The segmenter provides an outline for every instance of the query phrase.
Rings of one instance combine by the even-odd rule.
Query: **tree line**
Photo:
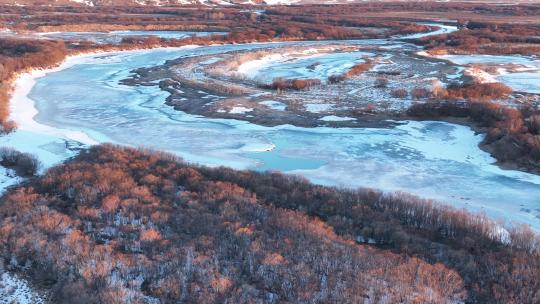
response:
[[[503,24],[486,22],[470,21],[461,21],[462,26],[460,30],[453,33],[422,38],[417,43],[421,44],[434,53],[439,52],[476,53],[499,55],[504,54],[521,54],[525,55],[540,54],[540,24],[525,24],[513,23]]]
[[[13,122],[9,120],[9,101],[12,88],[12,82],[18,74],[33,69],[44,69],[52,67],[62,62],[68,52],[63,42],[59,41],[39,40],[8,38],[0,38],[0,124],[1,132],[9,132],[16,126]]]

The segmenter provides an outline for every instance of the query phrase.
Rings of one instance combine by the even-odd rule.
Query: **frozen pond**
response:
[[[187,38],[192,36],[203,37],[213,35],[225,35],[229,33],[225,32],[206,32],[184,31],[112,31],[110,32],[60,32],[40,33],[40,36],[48,38],[68,40],[83,40],[92,41],[100,43],[110,43],[115,44],[120,43],[123,38],[128,37],[135,37],[154,36],[167,39],[178,39]]]
[[[11,136],[10,144],[23,151],[29,151],[51,159],[63,159],[69,155],[61,141],[75,136],[77,140],[90,143],[106,141],[136,146],[146,146],[175,153],[190,161],[210,165],[223,165],[241,169],[248,168],[257,170],[270,169],[301,174],[318,183],[351,187],[371,187],[391,191],[404,191],[472,210],[484,210],[493,217],[510,219],[531,224],[535,229],[540,230],[539,212],[540,206],[540,177],[516,171],[504,171],[493,165],[494,159],[477,147],[482,138],[467,127],[441,122],[410,122],[392,129],[304,128],[290,126],[264,127],[237,120],[211,119],[185,114],[164,105],[166,94],[156,86],[132,87],[119,85],[119,81],[127,77],[132,69],[155,65],[180,56],[217,53],[225,50],[262,47],[266,45],[247,45],[220,46],[113,53],[72,58],[65,63],[62,69],[38,79],[28,96],[36,103],[39,113],[35,118],[41,125],[21,125],[21,129]],[[28,133],[33,134],[35,142],[15,138]]]
[[[358,51],[350,52],[332,52],[331,50],[326,53],[320,53],[315,50],[311,52],[308,50],[301,53],[293,53],[269,55],[257,60],[249,61],[239,66],[238,72],[248,77],[263,83],[271,83],[273,79],[282,77],[288,79],[318,79],[324,82],[332,75],[339,75],[347,71],[356,64],[364,62],[363,58],[369,56],[373,56],[372,53]]]
[[[435,57],[448,60],[456,64],[462,65],[475,64],[484,64],[497,68],[498,74],[494,76],[498,81],[502,82],[509,86],[513,89],[517,91],[540,94],[540,58],[530,56],[508,55],[444,55]],[[515,67],[512,69],[508,69],[509,64]]]

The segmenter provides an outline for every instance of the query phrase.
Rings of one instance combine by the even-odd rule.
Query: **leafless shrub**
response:
[[[388,80],[386,78],[382,77],[378,77],[375,81],[374,86],[378,88],[386,88],[388,84]]]
[[[393,89],[390,94],[395,98],[405,98],[409,95],[407,91],[408,90],[402,89]]]
[[[37,172],[39,170],[40,164],[39,160],[34,156],[32,154],[20,152],[12,148],[6,147],[0,147],[0,165],[5,167],[14,169],[18,175],[23,176],[34,176]]]
[[[411,90],[411,93],[410,93],[413,99],[421,99],[426,98],[430,96],[430,92],[428,89],[420,87],[416,87]]]
[[[274,78],[270,87],[271,88],[277,90],[284,90],[288,89],[297,90],[302,90],[307,89],[313,86],[321,84],[320,80],[316,79],[289,79],[278,77],[279,78]]]

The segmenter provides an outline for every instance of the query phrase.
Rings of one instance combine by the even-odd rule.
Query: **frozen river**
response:
[[[148,37],[153,36],[168,39],[180,39],[194,36],[197,37],[204,37],[212,35],[225,35],[229,33],[225,32],[206,32],[184,31],[113,31],[109,32],[52,32],[40,33],[39,35],[46,38],[69,40],[86,40],[101,43],[109,43],[116,44],[120,43],[123,38],[130,37]]]
[[[238,120],[214,119],[191,115],[173,109],[164,104],[167,93],[161,91],[157,85],[132,87],[119,84],[120,80],[127,78],[133,69],[160,64],[167,60],[185,56],[216,53],[236,49],[264,47],[269,45],[238,45],[160,49],[80,56],[68,59],[59,69],[40,76],[26,75],[19,80],[12,107],[14,117],[20,125],[19,131],[0,139],[3,145],[10,145],[21,151],[35,153],[48,167],[74,154],[68,150],[81,143],[88,144],[107,142],[165,150],[180,155],[188,161],[212,166],[223,165],[239,169],[276,170],[303,175],[316,183],[349,187],[368,187],[391,191],[403,191],[475,211],[483,210],[493,217],[528,223],[540,231],[540,177],[522,172],[503,170],[493,164],[495,160],[477,146],[483,138],[464,126],[441,122],[408,122],[394,128],[303,128],[286,125],[275,127],[265,127]],[[385,42],[371,41],[384,46]]]

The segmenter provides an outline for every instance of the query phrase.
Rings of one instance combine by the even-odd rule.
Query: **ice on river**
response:
[[[200,37],[204,37],[212,35],[225,35],[229,33],[225,32],[206,32],[184,31],[113,31],[109,32],[50,32],[40,33],[40,36],[47,38],[70,40],[81,40],[92,41],[100,43],[109,43],[116,44],[120,43],[123,38],[128,37],[142,37],[153,36],[166,39],[179,39],[188,38],[193,36]]]
[[[540,68],[540,59],[536,59],[529,57],[517,55],[438,55],[437,58],[445,59],[451,61],[456,64],[463,65],[475,63],[505,64],[512,64],[528,66]]]
[[[436,23],[420,23],[424,25],[438,27],[438,29],[434,31],[422,33],[418,33],[407,35],[402,36],[398,36],[395,38],[404,39],[418,39],[430,36],[445,34],[448,34],[454,32],[458,30],[457,26],[453,25],[447,25]]]
[[[195,54],[211,54],[228,50],[257,47],[253,45],[201,47],[192,49],[154,50],[91,56],[82,63],[72,65],[38,79],[29,94],[39,111],[35,119],[40,125],[87,134],[95,141],[110,141],[121,144],[150,147],[175,153],[189,161],[212,165],[223,165],[241,169],[269,169],[301,174],[318,183],[351,187],[371,187],[391,191],[404,191],[472,210],[484,210],[492,216],[510,219],[531,224],[535,229],[540,230],[540,219],[534,215],[540,207],[540,177],[516,171],[505,171],[493,165],[494,159],[477,147],[482,138],[467,127],[443,122],[409,122],[395,128],[303,128],[286,125],[274,127],[265,127],[238,120],[212,119],[187,114],[163,105],[167,94],[156,87],[147,86],[133,87],[120,85],[119,81],[129,75],[129,71],[138,67],[155,65],[180,56],[191,56]],[[39,157],[46,157],[50,147],[36,140],[28,143]],[[39,138],[43,134],[57,134],[38,128],[34,137]],[[63,136],[69,137],[70,132],[59,132]]]

